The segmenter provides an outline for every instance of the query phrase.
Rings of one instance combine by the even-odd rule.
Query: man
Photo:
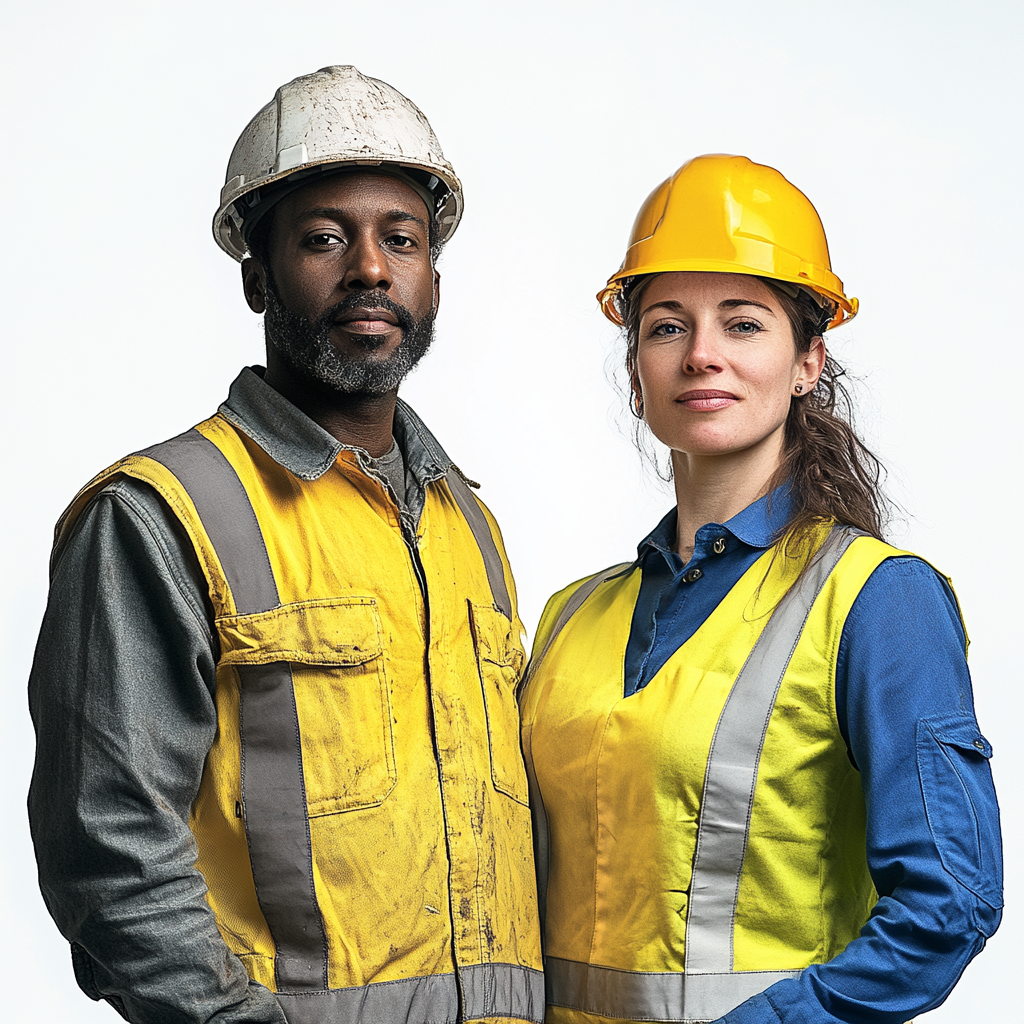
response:
[[[85,487],[58,524],[50,598],[29,687],[39,747],[29,802],[42,889],[53,918],[71,943],[76,979],[90,997],[108,999],[129,1021],[193,1024],[542,1020],[543,995],[528,807],[514,693],[524,663],[513,583],[494,520],[396,389],[431,342],[439,281],[433,260],[462,215],[461,187],[421,112],[399,92],[348,67],[332,67],[289,83],[248,125],[232,155],[213,230],[220,246],[241,261],[245,300],[266,319],[267,367],[242,370],[217,414],[181,436],[124,459]]]

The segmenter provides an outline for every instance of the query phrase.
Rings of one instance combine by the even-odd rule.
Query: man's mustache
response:
[[[385,310],[395,317],[400,328],[405,335],[415,326],[415,319],[407,308],[397,303],[381,290],[374,290],[351,294],[325,311],[318,319],[317,326],[323,331],[329,331],[337,319],[346,314],[358,310]]]

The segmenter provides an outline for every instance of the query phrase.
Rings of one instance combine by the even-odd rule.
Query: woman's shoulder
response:
[[[906,636],[923,632],[951,632],[957,637],[958,645],[965,645],[966,638],[961,609],[949,577],[927,560],[913,553],[895,548],[872,539],[884,556],[869,572],[851,609],[844,636],[845,641],[853,640],[858,635],[886,634],[894,630]]]
[[[625,575],[634,563],[625,562],[616,564],[576,580],[552,595],[547,601],[539,623],[534,643],[534,654],[544,651],[550,642],[571,615],[601,584],[617,576]]]

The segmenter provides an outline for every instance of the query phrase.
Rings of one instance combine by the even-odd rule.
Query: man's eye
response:
[[[317,246],[329,246],[333,244],[338,244],[342,241],[337,235],[327,232],[320,232],[309,237],[310,243]]]
[[[394,235],[389,237],[387,240],[388,244],[398,248],[412,248],[415,244],[414,240],[406,236]]]

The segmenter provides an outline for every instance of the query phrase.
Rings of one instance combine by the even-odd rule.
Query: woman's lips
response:
[[[675,401],[692,411],[715,411],[730,406],[739,400],[733,393],[717,390],[697,389],[685,393]]]

